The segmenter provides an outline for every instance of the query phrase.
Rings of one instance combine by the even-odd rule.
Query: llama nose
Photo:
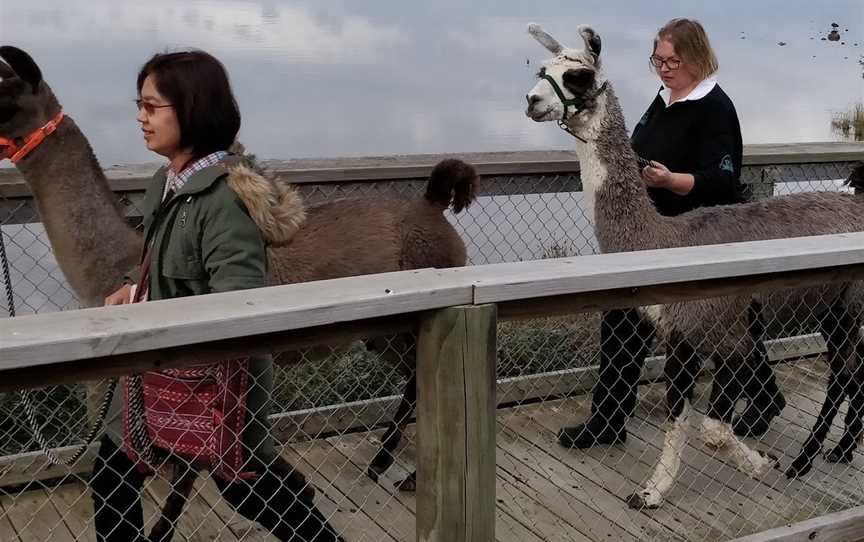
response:
[[[530,94],[525,96],[528,103],[529,108],[533,107],[533,106],[541,100],[541,96],[534,94],[535,95]]]

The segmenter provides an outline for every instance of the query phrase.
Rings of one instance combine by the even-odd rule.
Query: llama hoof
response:
[[[785,472],[787,479],[795,479],[806,475],[812,469],[812,458],[804,454],[800,454],[787,469]]]
[[[757,452],[761,459],[761,463],[755,467],[757,467],[753,473],[757,476],[761,476],[773,470],[780,468],[778,457],[770,453],[757,450]]]
[[[657,509],[663,503],[663,497],[659,492],[653,489],[644,489],[629,496],[626,500],[629,508],[638,510],[645,509]]]
[[[825,453],[824,457],[827,462],[833,463],[849,464],[853,459],[853,450],[845,450],[838,446],[830,451]]]
[[[394,457],[386,450],[382,449],[376,454],[367,470],[367,476],[373,481],[377,482],[380,476],[384,474],[394,462]]]
[[[380,476],[385,473],[394,462],[394,458],[392,454],[386,450],[381,449],[373,459],[367,470],[367,476],[374,481],[377,482]]]
[[[410,475],[403,480],[394,484],[395,488],[400,491],[407,492],[416,492],[416,472],[412,472]]]

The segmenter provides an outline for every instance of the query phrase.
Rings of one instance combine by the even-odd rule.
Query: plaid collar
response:
[[[179,173],[168,167],[166,181],[163,194],[163,199],[170,189],[176,193],[179,192],[189,179],[197,172],[207,167],[215,165],[224,159],[228,154],[226,151],[217,151],[201,158],[190,164]]]

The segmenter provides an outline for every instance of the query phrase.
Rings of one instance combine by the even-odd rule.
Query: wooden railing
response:
[[[417,523],[418,541],[494,541],[495,505],[495,324],[498,319],[527,318],[664,303],[864,279],[864,232],[838,235],[626,253],[438,270],[430,269],[258,289],[141,304],[20,317],[0,321],[0,390],[64,383],[221,359],[234,354],[271,352],[408,329],[418,331],[418,472]],[[864,537],[864,522],[850,531],[848,514],[843,516],[844,528],[836,532]]]
[[[319,159],[264,160],[260,163],[277,178],[297,185],[311,203],[325,199],[330,195],[350,193],[353,187],[364,186],[364,195],[392,192],[392,183],[398,183],[405,191],[414,190],[420,192],[433,165],[443,158],[457,156],[473,164],[484,178],[479,195],[486,196],[582,191],[578,160],[574,151],[517,151],[513,152],[459,153],[443,155],[416,155]],[[832,171],[819,166],[845,164],[864,160],[864,143],[848,142],[809,143],[745,145],[744,152],[742,182],[750,186],[756,198],[771,195],[777,183],[827,180],[832,178]],[[3,223],[15,224],[39,221],[29,188],[17,169],[0,169],[0,217]],[[145,188],[160,163],[112,166],[105,169],[112,190],[121,197],[128,217],[133,220],[140,217],[139,211]],[[807,168],[811,170],[806,176],[784,175],[783,167]],[[542,184],[537,182],[538,177],[544,177]]]

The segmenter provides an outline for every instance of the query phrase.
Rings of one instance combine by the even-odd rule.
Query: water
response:
[[[192,46],[206,49],[224,61],[231,74],[244,119],[241,140],[261,158],[279,158],[572,148],[572,139],[549,123],[537,124],[524,117],[524,97],[546,52],[525,32],[526,23],[536,20],[563,43],[576,43],[575,27],[588,22],[602,35],[605,72],[614,83],[631,128],[653,98],[660,83],[647,67],[653,33],[667,19],[683,15],[699,18],[707,28],[721,63],[719,80],[738,108],[745,144],[835,140],[842,137],[831,130],[831,118],[864,100],[861,59],[864,54],[864,5],[858,0],[832,0],[829,7],[813,1],[641,2],[549,1],[537,6],[509,1],[361,2],[330,0],[286,1],[193,0],[181,3],[169,1],[93,0],[73,3],[57,0],[32,0],[5,5],[0,23],[0,42],[23,48],[32,54],[67,111],[82,126],[103,165],[154,161],[156,157],[144,149],[133,106],[137,69],[153,52]],[[580,206],[580,193],[483,198],[458,222],[474,264],[596,251],[595,241]],[[75,304],[50,253],[41,225],[5,226],[20,313],[52,311]],[[822,41],[836,21],[845,43]]]
[[[696,16],[706,25],[721,63],[720,82],[737,104],[746,143],[793,142],[837,139],[830,126],[831,116],[864,99],[864,81],[859,60],[864,52],[864,5],[858,0],[833,0],[829,3],[798,0],[697,2],[548,1],[541,4],[508,1],[352,2],[347,0],[265,1],[215,0],[170,1],[94,0],[71,3],[64,0],[32,0],[5,5],[0,23],[0,41],[18,46],[33,54],[66,109],[82,125],[103,164],[153,161],[155,157],[144,148],[132,104],[136,71],[153,52],[188,46],[204,48],[222,59],[229,68],[245,120],[240,138],[259,156],[273,158],[571,148],[571,140],[550,125],[530,123],[523,114],[524,97],[546,52],[524,31],[528,21],[539,22],[563,42],[575,43],[575,25],[589,22],[601,33],[606,71],[617,87],[629,126],[635,124],[659,86],[647,63],[653,31],[671,16]],[[845,43],[821,41],[836,21]]]

